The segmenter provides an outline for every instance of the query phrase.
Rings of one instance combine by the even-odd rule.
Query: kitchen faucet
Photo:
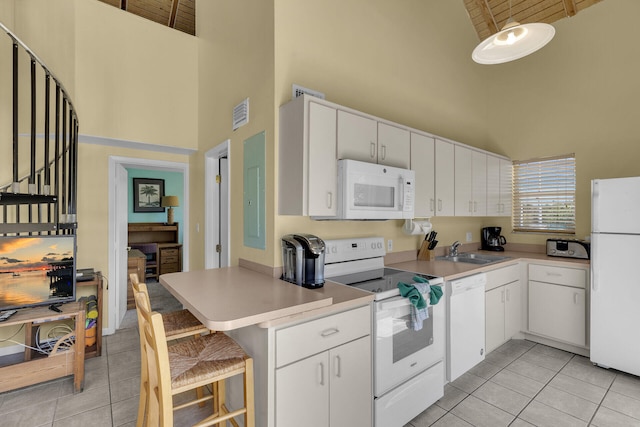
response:
[[[449,255],[452,256],[458,256],[458,247],[462,244],[458,241],[455,241],[451,246]]]

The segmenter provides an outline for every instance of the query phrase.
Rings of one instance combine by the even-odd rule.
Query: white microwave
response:
[[[355,220],[411,219],[414,215],[415,183],[415,172],[411,170],[353,160],[344,159],[338,161],[337,217],[326,219]]]

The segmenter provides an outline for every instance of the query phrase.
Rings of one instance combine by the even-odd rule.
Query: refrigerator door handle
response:
[[[599,237],[597,233],[592,233],[591,238],[591,273],[591,286],[592,292],[598,292],[598,283],[599,285],[598,275],[599,267],[598,269],[597,264],[599,257],[598,250],[599,252],[598,237]]]

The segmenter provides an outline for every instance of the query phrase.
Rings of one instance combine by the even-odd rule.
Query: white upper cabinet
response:
[[[436,216],[435,183],[435,138],[412,132],[410,137],[411,155],[411,160],[410,167],[415,173],[415,193],[414,216],[419,218]]]
[[[510,160],[497,157],[489,154],[487,157],[487,216],[511,216],[512,184],[512,164]]]
[[[455,145],[455,216],[485,216],[487,212],[486,206],[487,194],[487,155],[482,152],[475,151],[460,145]]]
[[[373,163],[377,163],[378,153],[377,126],[377,121],[363,116],[340,110],[338,110],[337,147],[337,158],[356,160]]]
[[[410,169],[410,131],[378,121],[378,138],[377,163],[389,166],[397,167],[406,169]]]
[[[337,174],[336,143],[336,109],[319,102],[308,96],[302,96],[280,107],[279,174],[279,215],[336,216]]]
[[[435,138],[435,157],[436,161],[435,168],[435,194],[436,202],[435,204],[436,216],[454,216],[454,202],[455,198],[454,194],[455,190],[454,185],[455,162],[454,145],[455,144]]]
[[[381,164],[408,169],[410,165],[410,132],[400,127],[394,126],[363,116],[346,111],[338,110],[337,145],[338,159],[349,159]]]

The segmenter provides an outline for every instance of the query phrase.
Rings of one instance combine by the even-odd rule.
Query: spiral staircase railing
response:
[[[6,71],[0,68],[0,76],[11,75],[11,91],[0,90],[0,114],[7,114],[11,121],[11,156],[0,156],[0,170],[4,170],[0,177],[11,181],[0,186],[0,235],[74,234],[77,227],[77,188],[78,136],[79,124],[77,114],[71,99],[61,82],[36,54],[9,29],[0,22],[0,33],[5,33],[8,37],[0,42],[11,44],[11,61],[0,61],[0,67],[7,67]],[[21,115],[27,111],[28,116],[21,128]],[[30,67],[20,67],[28,61]],[[8,143],[2,141],[0,136],[0,145]]]

